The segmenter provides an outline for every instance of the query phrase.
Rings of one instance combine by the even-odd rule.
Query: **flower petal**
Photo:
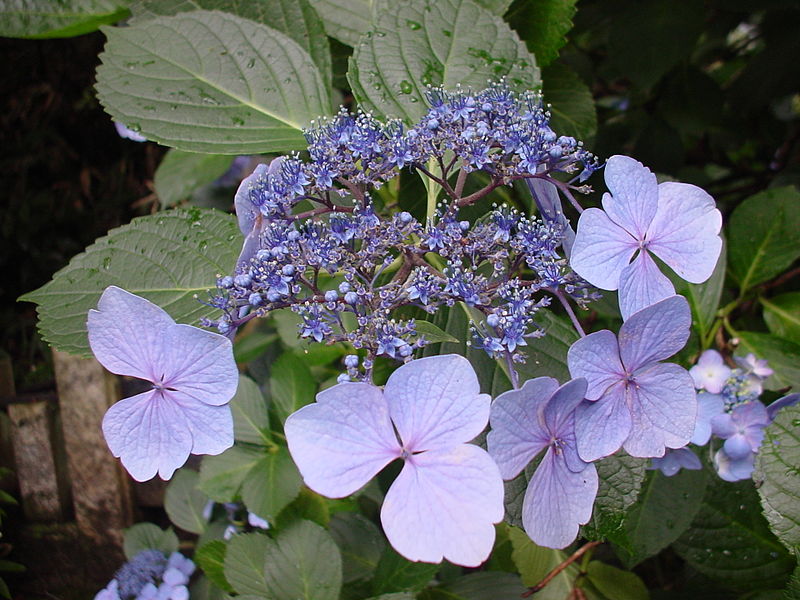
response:
[[[625,384],[620,382],[608,389],[603,397],[594,402],[585,402],[576,408],[575,425],[575,433],[579,455],[585,461],[590,462],[612,454],[618,450],[629,435],[632,421],[630,411],[625,400]]]
[[[503,519],[503,484],[496,465],[485,451],[471,444],[461,444],[446,450],[433,450],[415,455],[408,460],[400,474],[387,492],[381,512],[381,520],[388,539],[397,552],[410,560],[438,563],[444,558],[455,564],[472,567],[478,566],[489,557],[495,537],[494,524]]]
[[[400,447],[389,419],[388,408],[379,388],[365,383],[342,383],[318,393],[316,403],[307,405],[289,416],[285,423],[285,434],[290,452],[308,487],[323,495],[334,498],[347,496],[358,490],[391,461],[400,456]]]
[[[628,264],[639,246],[637,240],[616,224],[600,209],[590,208],[583,212],[579,218],[576,237],[572,246],[570,264],[579,275],[597,287],[607,290],[617,290],[621,272]]]
[[[604,178],[611,194],[604,194],[602,204],[610,219],[640,240],[644,240],[647,231],[657,211],[659,201],[657,180],[654,174],[639,162],[627,156],[615,155],[608,159],[604,169]]]
[[[559,224],[563,226],[563,238],[562,245],[568,259],[575,239],[575,233],[563,211],[561,200],[555,185],[545,179],[534,177],[525,179],[527,185],[541,217],[546,222]]]
[[[691,443],[699,446],[703,446],[709,442],[712,431],[711,419],[724,413],[724,401],[721,395],[704,392],[697,393],[698,409],[698,413],[694,432],[690,441]]]
[[[586,378],[588,384],[586,398],[590,400],[596,400],[601,397],[608,388],[625,377],[625,370],[620,360],[618,344],[616,337],[611,331],[603,330],[588,335],[576,341],[570,348],[567,356],[570,373],[573,378],[581,377]]]
[[[699,187],[684,183],[666,182],[659,185],[658,209],[648,231],[648,248],[684,279],[692,283],[702,283],[712,275],[722,248],[722,241],[718,234],[722,223],[721,213],[716,208],[713,198]]]
[[[508,480],[517,476],[528,463],[543,449],[548,445],[550,437],[541,418],[543,408],[558,387],[558,381],[549,377],[539,377],[525,382],[520,390],[510,390],[497,397],[491,405],[490,423],[491,430],[487,436],[487,445],[489,453],[498,465],[502,478]]]
[[[192,435],[186,418],[178,406],[155,390],[152,390],[120,401],[111,406],[103,418],[102,429],[106,440],[113,455],[120,458],[123,465],[136,481],[146,481],[158,474],[163,479],[169,479],[177,468],[183,465],[188,457],[192,448]]]
[[[624,268],[620,276],[619,289],[619,297],[620,311],[625,321],[634,313],[675,294],[674,287],[667,277],[662,273],[647,251],[642,251],[632,263]]]
[[[579,473],[571,471],[563,459],[555,454],[551,448],[547,452],[535,472],[526,491],[523,503],[522,516],[524,529],[537,545],[553,548],[564,548],[575,540],[580,525],[587,523],[591,516],[594,502],[598,488],[598,478],[595,466],[591,464]]]
[[[691,322],[691,313],[687,300],[681,296],[671,296],[632,315],[620,328],[618,339],[622,363],[629,372],[635,371],[651,362],[666,359],[682,349],[689,337]]]
[[[664,455],[666,448],[679,448],[684,446],[690,441],[695,427],[697,411],[697,400],[691,377],[686,370],[675,364],[668,363],[654,365],[642,371],[634,372],[635,385],[629,386],[629,403],[632,419],[631,434],[622,446],[633,457],[660,457]]]
[[[456,355],[442,355],[415,360],[400,367],[389,378],[385,387],[384,394],[392,420],[406,449],[415,452],[437,448],[444,448],[470,441],[482,431],[488,422],[491,398],[486,394],[481,394],[478,379],[470,363],[466,358]]]
[[[554,392],[544,408],[543,413],[544,422],[551,435],[561,437],[573,431],[573,419],[576,408],[584,399],[587,389],[587,381],[584,377],[571,380],[560,387]]]
[[[164,347],[164,331],[176,323],[163,309],[143,298],[115,286],[109,286],[103,293],[98,303],[98,310],[89,310],[87,327],[90,346],[97,360],[112,373],[137,377],[153,382],[157,381],[153,366],[164,363],[161,358]]]
[[[193,439],[191,453],[215,455],[220,453],[232,446],[234,441],[232,412],[230,405],[214,406],[199,402],[193,398],[177,392],[164,391],[164,395],[178,406],[185,417]]]
[[[234,395],[238,386],[239,376],[233,354],[231,341],[224,336],[187,325],[179,324],[170,327],[164,332],[162,353],[164,362],[154,365],[159,368],[156,374],[163,382],[166,387],[173,388],[193,397],[197,401],[216,406],[227,403]]]

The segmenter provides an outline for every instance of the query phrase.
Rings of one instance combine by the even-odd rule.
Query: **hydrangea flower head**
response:
[[[681,277],[692,283],[700,283],[711,277],[722,247],[722,241],[718,234],[721,227],[721,214],[715,207],[714,200],[703,190],[693,185],[673,182],[657,183],[655,175],[640,163],[629,157],[617,155],[610,158],[605,167],[605,180],[610,192],[604,195],[602,202],[604,210],[589,208],[581,214],[570,260],[571,266],[580,276],[601,289],[619,290],[620,309],[624,318],[675,293],[673,285],[654,262],[651,253],[663,261]]]
[[[477,566],[487,558],[492,548],[495,534],[493,525],[503,518],[503,485],[497,466],[483,449],[468,443],[485,428],[489,417],[490,396],[480,393],[477,377],[467,359],[456,355],[444,355],[419,359],[403,365],[391,375],[383,390],[369,383],[342,383],[318,393],[316,403],[305,406],[286,419],[285,431],[289,449],[307,485],[320,494],[335,498],[353,494],[395,458],[404,459],[403,469],[388,491],[381,512],[381,520],[389,542],[400,554],[413,561],[439,562],[444,558],[458,565]]]
[[[705,390],[713,394],[719,394],[724,387],[727,380],[731,374],[731,369],[724,362],[722,355],[715,350],[709,349],[702,353],[696,364],[689,371],[691,376],[697,389]]]
[[[578,452],[584,460],[591,461],[613,454],[622,446],[630,455],[638,457],[662,457],[666,448],[680,448],[688,443],[694,432],[697,410],[697,402],[692,379],[688,372],[676,364],[659,362],[678,352],[688,340],[691,317],[687,301],[681,296],[672,296],[634,314],[621,326],[618,337],[608,330],[592,333],[574,343],[568,353],[568,366],[573,377],[584,377],[588,380],[587,401],[576,410],[576,431]]]
[[[134,479],[144,482],[157,474],[168,480],[191,454],[219,454],[233,444],[233,424],[229,402],[238,387],[238,372],[234,361],[231,342],[224,336],[175,322],[164,310],[147,300],[112,285],[103,292],[96,310],[89,311],[88,326],[90,346],[97,360],[112,373],[140,378],[149,382],[153,389],[117,402],[107,411],[102,424],[104,436],[114,456],[121,458],[122,463]]]
[[[578,455],[575,436],[575,409],[582,402],[587,389],[586,379],[575,379],[560,387],[555,379],[546,376],[527,381],[520,389],[502,393],[492,404],[490,422],[492,428],[486,439],[490,454],[496,461],[504,479],[514,479],[534,457],[545,449],[545,454],[530,481],[523,500],[522,518],[524,529],[535,543],[552,548],[563,548],[576,539],[579,526],[588,522],[598,487],[598,478],[595,466],[585,461]]]

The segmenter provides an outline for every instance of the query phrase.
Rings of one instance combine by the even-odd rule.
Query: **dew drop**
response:
[[[110,269],[111,259],[110,257],[105,257],[102,262],[102,265],[105,270],[109,270]]]
[[[255,58],[253,58],[251,57],[246,63],[246,68],[253,68],[255,65]]]
[[[731,551],[726,549],[722,551],[723,555],[728,556],[732,555],[731,554]]]
[[[412,83],[407,80],[402,80],[399,85],[401,94],[409,94],[412,92],[413,88]]]
[[[239,127],[244,125],[244,120],[239,117],[232,117],[231,120],[234,126],[235,126]]]
[[[421,26],[422,27],[420,23],[412,20],[407,20],[406,23],[409,28],[410,29],[415,31],[421,29]]]

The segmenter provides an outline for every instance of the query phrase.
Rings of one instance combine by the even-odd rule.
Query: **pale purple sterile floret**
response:
[[[723,448],[726,454],[733,460],[739,460],[758,450],[764,438],[764,430],[771,421],[767,409],[761,402],[756,400],[735,406],[730,412],[715,416],[711,421],[713,433],[725,441]]]
[[[240,230],[245,237],[240,255],[237,261],[237,266],[246,265],[255,255],[260,247],[260,236],[264,229],[265,221],[259,208],[251,199],[252,190],[264,179],[273,176],[278,172],[286,157],[281,156],[272,160],[269,166],[263,163],[256,166],[253,173],[243,179],[236,192],[234,199],[234,205]]]
[[[660,470],[665,476],[670,477],[678,473],[681,469],[694,470],[702,470],[702,464],[698,456],[687,447],[676,449],[669,449],[662,458],[653,458],[649,469],[654,470]]]
[[[616,155],[610,158],[605,167],[605,180],[610,191],[602,197],[603,210],[589,207],[580,217],[570,259],[571,266],[580,276],[601,289],[618,290],[621,313],[624,318],[675,293],[672,283],[659,269],[650,253],[663,261],[682,278],[692,283],[700,283],[711,277],[721,250],[722,242],[718,234],[721,227],[721,214],[715,207],[714,200],[703,190],[693,185],[673,182],[657,183],[655,175],[640,163],[629,157]]]
[[[122,463],[135,480],[144,481],[156,475],[168,480],[191,454],[219,454],[233,444],[233,425],[229,402],[238,387],[238,372],[234,361],[231,342],[223,336],[175,322],[164,310],[147,300],[112,285],[106,289],[100,299],[97,310],[90,310],[88,317],[88,329],[90,346],[97,360],[112,373],[144,379],[152,385],[152,389],[114,404],[104,416],[102,427],[105,438],[114,456],[121,458]]]
[[[592,461],[613,454],[622,446],[630,455],[638,457],[661,457],[667,448],[685,447],[694,433],[697,410],[697,401],[692,379],[688,372],[676,364],[659,362],[678,352],[688,340],[691,316],[687,301],[682,296],[672,296],[634,314],[621,326],[618,338],[608,329],[593,333],[575,342],[568,352],[568,364],[572,377],[584,377],[588,380],[587,401],[576,410],[576,430],[578,451],[583,460]]]
[[[691,443],[699,446],[703,446],[709,442],[712,432],[711,420],[715,417],[724,413],[725,409],[725,405],[724,398],[720,395],[701,391],[697,395],[697,418],[694,432],[690,441]]]
[[[731,369],[724,362],[722,355],[715,350],[709,349],[702,353],[696,364],[688,371],[693,379],[696,388],[700,390],[705,390],[713,394],[719,394],[724,387],[727,380],[731,374]]]
[[[575,379],[560,387],[555,378],[541,377],[525,382],[521,389],[504,392],[493,402],[490,416],[491,430],[487,437],[487,444],[490,455],[494,458],[504,479],[514,479],[541,451],[545,453],[530,481],[523,500],[522,517],[524,529],[537,545],[555,548],[563,548],[575,540],[580,525],[589,521],[598,487],[598,478],[595,466],[582,460],[577,452],[575,434],[575,409],[582,401],[587,389],[586,379]]]
[[[468,443],[485,428],[489,418],[490,396],[480,393],[477,377],[467,359],[456,355],[444,355],[419,359],[403,365],[392,374],[383,389],[367,383],[340,383],[319,393],[316,402],[302,408],[287,419],[285,429],[289,450],[307,485],[322,495],[335,498],[348,496],[362,487],[389,463],[398,458],[404,459],[403,469],[388,491],[381,512],[381,519],[387,538],[396,551],[410,560],[437,563],[444,558],[458,565],[477,566],[487,558],[492,549],[495,533],[493,525],[503,518],[503,484],[497,467],[485,450]]]
[[[718,475],[723,480],[732,482],[749,479],[754,471],[755,459],[755,453],[750,453],[740,459],[732,459],[722,448],[714,454],[714,465]]]
[[[736,362],[746,373],[754,375],[761,379],[765,379],[772,375],[774,371],[768,367],[768,361],[765,359],[757,359],[753,353],[749,353],[744,357],[733,357]]]

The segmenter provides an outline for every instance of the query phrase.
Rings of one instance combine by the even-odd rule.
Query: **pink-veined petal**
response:
[[[164,347],[164,331],[176,322],[163,309],[143,298],[115,286],[109,286],[103,293],[98,303],[98,310],[89,310],[87,326],[90,346],[97,360],[107,369],[113,373],[141,378],[156,383],[158,375],[153,370],[154,365],[163,364],[162,355]]]
[[[120,458],[123,465],[136,481],[146,481],[158,474],[163,479],[169,479],[177,468],[183,465],[188,457],[192,448],[192,435],[186,418],[178,406],[155,390],[152,390],[120,401],[111,406],[103,418],[102,429],[106,440],[113,455]]]
[[[624,320],[626,320],[635,313],[662,300],[675,294],[674,286],[660,270],[647,251],[642,251],[631,264],[625,267],[620,275],[619,290],[619,299],[620,311]]]
[[[577,407],[575,419],[575,431],[578,453],[583,460],[589,462],[611,455],[619,449],[630,433],[631,427],[631,413],[626,401],[625,382],[619,382],[608,389],[602,398],[594,402],[585,402]]]
[[[442,355],[415,360],[400,367],[389,378],[385,387],[384,394],[392,420],[406,449],[413,452],[449,447],[470,441],[482,431],[488,422],[491,398],[486,394],[481,394],[477,376],[468,360],[458,355]]]
[[[604,195],[602,200],[603,208],[611,219],[638,239],[643,240],[650,224],[657,212],[658,204],[658,185],[655,175],[639,162],[627,156],[616,155],[609,158],[604,168],[604,178],[610,193]]]
[[[163,372],[155,374],[159,377],[164,376],[164,385],[191,396],[198,401],[211,405],[217,406],[227,403],[234,395],[238,386],[239,376],[233,354],[231,341],[222,335],[187,325],[180,324],[168,327],[164,336],[163,363],[156,365]]]
[[[666,182],[659,185],[658,209],[648,231],[648,248],[684,279],[692,283],[702,283],[712,275],[722,248],[722,239],[718,236],[722,223],[721,213],[716,208],[713,198],[699,187],[684,183]]]
[[[513,478],[543,449],[549,444],[549,435],[544,426],[541,413],[542,409],[558,387],[558,381],[549,377],[539,377],[525,382],[520,390],[510,390],[497,397],[491,405],[490,422],[491,429],[487,437],[487,446],[489,454],[496,461],[503,479],[509,480]]]
[[[667,448],[679,448],[685,446],[690,440],[694,432],[697,413],[697,400],[691,377],[686,370],[675,364],[666,363],[654,365],[634,374],[636,385],[629,386],[629,402],[632,419],[631,433],[622,446],[632,456],[645,458],[663,456]]]
[[[388,407],[379,388],[367,383],[341,383],[318,394],[316,403],[305,406],[288,417],[285,423],[285,434],[290,452],[308,487],[323,495],[334,498],[344,497],[358,490],[391,461],[400,456],[400,447],[389,419]]]
[[[396,551],[410,560],[437,563],[444,558],[455,564],[472,567],[478,566],[488,558],[494,542],[495,532],[493,524],[502,520],[504,512],[503,501],[504,489],[498,468],[487,453],[479,447],[469,444],[459,444],[452,448],[427,451],[410,457],[400,474],[387,492],[381,512],[381,519],[387,538]]]
[[[577,340],[570,348],[567,356],[570,373],[573,378],[582,377],[586,379],[588,383],[586,398],[590,400],[596,400],[601,397],[610,386],[625,378],[625,371],[620,359],[617,338],[611,331],[601,330]]]
[[[579,219],[576,237],[572,246],[570,264],[579,275],[597,287],[607,290],[617,290],[621,272],[628,264],[639,246],[637,240],[616,224],[602,211],[596,208],[589,208],[582,213]]]
[[[185,417],[193,439],[191,453],[214,455],[219,454],[233,445],[234,439],[232,414],[230,405],[215,406],[206,404],[179,392],[165,391],[164,396],[176,404]]]
[[[569,469],[564,459],[556,455],[550,447],[537,468],[527,488],[523,502],[522,517],[524,529],[537,545],[553,548],[563,548],[573,542],[577,536],[580,525],[587,523],[590,518],[599,483],[595,466],[591,464],[581,471],[576,473]]]
[[[629,373],[651,362],[663,360],[673,355],[683,348],[690,334],[691,312],[688,303],[684,297],[676,295],[661,301],[634,314],[621,326],[618,337],[621,359]]]

